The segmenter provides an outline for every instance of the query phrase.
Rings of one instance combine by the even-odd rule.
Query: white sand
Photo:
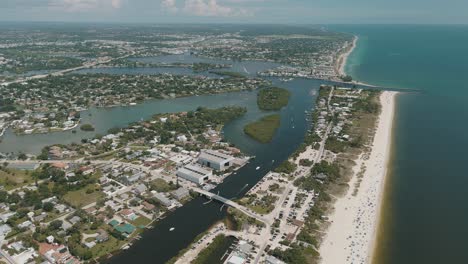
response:
[[[396,92],[384,91],[380,98],[382,106],[382,112],[379,119],[371,153],[368,160],[358,160],[354,170],[356,174],[360,169],[363,163],[367,168],[362,179],[357,195],[353,197],[354,187],[358,177],[354,176],[350,182],[350,188],[345,196],[337,200],[334,207],[335,209],[330,218],[331,224],[324,239],[319,250],[324,264],[363,263],[370,263],[374,248],[374,242],[380,213],[379,212],[382,199],[385,180],[390,150],[395,98]]]
[[[348,58],[356,46],[358,38],[356,35],[353,39],[353,41],[350,48],[344,53],[341,54],[338,60],[338,63],[339,61],[340,65],[338,65],[338,74],[342,76],[345,76],[346,74],[344,70],[345,70],[345,66]]]

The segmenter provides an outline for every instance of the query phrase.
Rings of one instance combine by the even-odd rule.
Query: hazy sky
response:
[[[429,23],[434,24],[445,23],[468,24],[468,0],[463,0],[0,0],[0,21],[53,21],[124,22],[173,23],[204,23],[208,22],[225,23],[298,23],[302,24],[351,23]]]

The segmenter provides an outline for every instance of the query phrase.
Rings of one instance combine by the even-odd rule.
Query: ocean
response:
[[[359,36],[358,45],[348,59],[345,71],[359,81],[386,87],[416,89],[416,92],[401,93],[397,98],[392,155],[386,189],[383,218],[380,224],[376,256],[374,263],[468,263],[467,239],[468,235],[468,132],[468,25],[353,25],[351,26],[330,26],[331,30],[351,33]]]

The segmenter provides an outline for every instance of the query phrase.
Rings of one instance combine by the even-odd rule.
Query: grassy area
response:
[[[214,239],[211,244],[200,252],[197,257],[192,262],[193,264],[197,264],[214,263],[215,260],[218,261],[220,256],[224,253],[224,249],[228,247],[231,242],[226,236],[222,235],[217,235]]]
[[[158,192],[167,192],[172,191],[177,189],[177,186],[174,184],[169,183],[162,179],[156,179],[150,183],[152,189]]]
[[[280,114],[274,114],[263,117],[259,120],[248,124],[244,127],[244,132],[251,137],[256,140],[262,143],[267,143],[271,141],[276,131],[280,125]]]
[[[97,258],[101,257],[118,250],[127,242],[116,239],[112,236],[109,236],[109,240],[102,243],[98,243],[94,247],[90,249],[93,257]]]
[[[282,88],[272,87],[273,88],[268,88],[260,90],[258,94],[257,101],[257,103],[260,109],[265,110],[278,110],[287,105],[289,100],[290,94],[291,93],[287,90]]]
[[[268,195],[262,196],[264,197],[254,199],[250,199],[243,203],[246,206],[255,212],[262,215],[268,214],[274,210],[276,201],[278,200],[278,196]]]
[[[84,188],[75,191],[71,191],[64,195],[64,200],[73,206],[73,207],[78,208],[82,207],[97,201],[99,199],[105,196],[102,192],[94,190],[95,186],[93,185],[89,185]],[[89,190],[93,190],[93,192],[87,191]]]
[[[0,184],[2,187],[3,185],[6,190],[9,190],[20,187],[33,182],[33,180],[31,176],[31,172],[29,171],[18,170],[6,168],[2,168],[0,171]]]
[[[132,224],[137,227],[144,226],[148,225],[151,221],[151,220],[143,216],[139,216],[138,218],[133,221],[131,221],[131,225]]]

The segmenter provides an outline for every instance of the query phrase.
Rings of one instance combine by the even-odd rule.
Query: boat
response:
[[[172,232],[172,231],[176,229],[173,227],[172,227],[168,230]]]
[[[260,168],[260,166],[256,167],[256,170],[259,170]]]

